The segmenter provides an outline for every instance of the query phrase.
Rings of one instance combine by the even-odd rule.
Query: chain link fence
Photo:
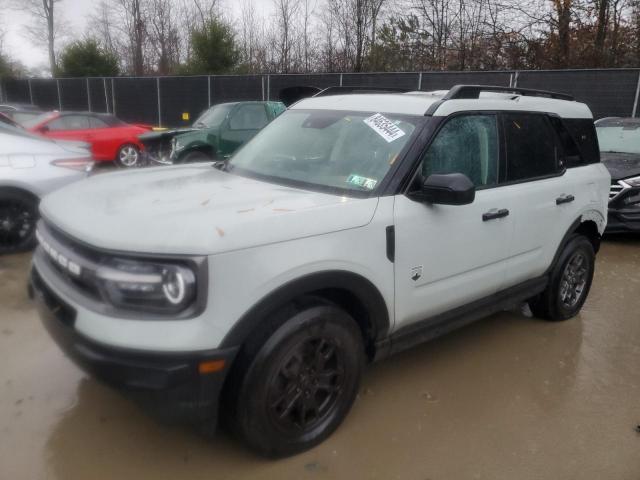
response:
[[[192,122],[203,110],[216,103],[244,100],[278,100],[282,89],[295,86],[313,86],[321,88],[337,86],[393,87],[424,91],[448,89],[457,84],[477,84],[524,87],[551,90],[571,94],[579,101],[587,103],[597,118],[612,116],[636,116],[640,83],[640,69],[604,69],[595,70],[460,72],[372,73],[353,73],[195,76],[177,77],[137,77],[46,79],[7,79],[0,81],[0,101],[35,104],[45,110],[84,110],[113,113],[125,121],[166,126],[181,126]]]

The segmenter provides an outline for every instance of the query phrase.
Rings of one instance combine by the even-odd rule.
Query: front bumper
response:
[[[640,233],[640,213],[637,209],[632,211],[621,209],[614,209],[610,208],[608,214],[608,220],[607,222],[606,233]]]
[[[617,191],[612,191],[612,197],[609,203],[606,233],[613,233],[640,232],[640,205],[637,201],[640,191],[640,187],[631,186],[622,181],[618,181],[615,185],[621,184]]]
[[[29,282],[29,292],[36,304],[43,323],[50,334],[66,355],[85,371],[100,380],[124,392],[130,397],[142,404],[144,408],[165,420],[198,423],[206,422],[210,426],[216,424],[219,398],[227,373],[237,351],[236,348],[189,352],[160,352],[142,351],[104,345],[87,338],[74,329],[76,310],[52,291],[34,267]],[[220,364],[225,362],[219,370],[201,373],[202,365]]]

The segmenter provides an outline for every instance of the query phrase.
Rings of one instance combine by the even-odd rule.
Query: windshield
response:
[[[233,156],[228,167],[231,171],[257,176],[272,181],[304,186],[315,186],[338,193],[353,192],[373,192],[381,182],[411,137],[418,123],[422,121],[422,117],[325,110],[289,110],[282,114]]]
[[[601,152],[614,152],[636,154],[640,154],[640,128],[636,127],[622,126],[611,126],[601,127],[599,125],[596,129]]]
[[[219,126],[225,119],[227,115],[231,109],[233,105],[231,104],[221,104],[213,107],[207,110],[194,122],[193,127],[206,127],[210,128]]]
[[[56,114],[53,112],[47,112],[30,118],[23,121],[21,123],[25,128],[30,129],[44,122]]]

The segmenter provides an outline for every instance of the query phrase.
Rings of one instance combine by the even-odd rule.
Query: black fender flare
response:
[[[572,235],[578,231],[582,225],[588,222],[592,222],[596,227],[597,232],[597,226],[594,221],[581,215],[571,225],[564,235],[558,247],[551,263],[543,275],[549,276],[551,272],[558,260],[564,248],[569,241]],[[595,244],[594,246],[594,252],[598,250]]]
[[[339,270],[333,270],[310,274],[285,283],[264,297],[250,308],[235,324],[222,340],[219,348],[237,347],[243,344],[249,336],[258,326],[263,318],[285,305],[304,295],[316,294],[323,291],[332,290],[344,291],[354,296],[367,313],[368,341],[374,343],[378,340],[387,336],[390,328],[390,320],[387,305],[381,293],[373,283],[361,275],[352,272]]]

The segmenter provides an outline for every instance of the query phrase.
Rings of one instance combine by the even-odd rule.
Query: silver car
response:
[[[90,151],[83,142],[74,142],[55,141],[34,135],[18,127],[0,123],[0,254],[27,250],[35,244],[35,226],[38,215],[38,205],[41,198],[46,194],[65,185],[86,177],[92,168],[93,163]]]

